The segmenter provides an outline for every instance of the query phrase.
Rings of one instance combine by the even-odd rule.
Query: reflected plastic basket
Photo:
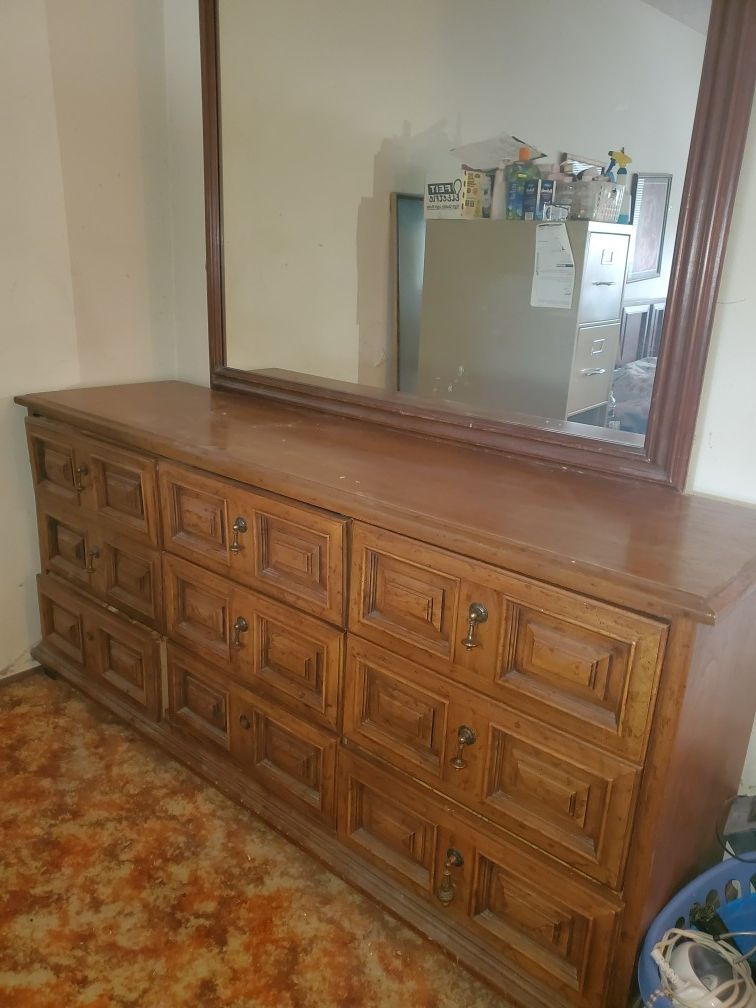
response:
[[[584,219],[607,223],[613,223],[618,220],[620,213],[624,195],[624,185],[601,181],[583,181],[576,184],[571,211],[571,216],[576,219]]]
[[[686,886],[662,909],[648,929],[638,963],[637,976],[641,996],[644,1004],[659,987],[660,981],[658,967],[651,957],[651,950],[669,928],[677,927],[688,928],[690,911],[696,903],[703,904],[712,899],[711,893],[716,893],[718,904],[722,906],[748,896],[756,890],[756,853],[752,861],[727,859],[703,873]],[[654,1008],[674,1008],[671,1001],[663,996],[654,1001]],[[756,930],[756,924],[751,924],[750,929]],[[728,886],[732,882],[738,884],[733,887]]]

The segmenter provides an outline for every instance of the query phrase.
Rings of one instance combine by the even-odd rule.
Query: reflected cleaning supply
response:
[[[507,192],[507,169],[510,162],[502,160],[499,164],[495,172],[491,204],[490,215],[490,219],[504,219],[506,216]]]
[[[526,183],[530,180],[540,178],[540,174],[533,161],[529,159],[529,148],[521,147],[519,153],[519,160],[510,165],[507,171],[507,188],[506,215],[507,219],[519,220],[524,219],[524,200]]]
[[[627,170],[627,165],[633,160],[630,156],[626,154],[624,148],[619,151],[610,152],[610,156],[614,158],[618,166],[616,178],[618,186],[620,185],[624,186],[622,203],[618,219],[618,223],[623,224],[630,224],[631,200],[631,195]]]

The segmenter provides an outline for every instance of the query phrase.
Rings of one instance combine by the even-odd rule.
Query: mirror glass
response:
[[[219,57],[227,365],[238,369],[284,372],[352,383],[473,413],[642,446],[663,330],[664,310],[708,21],[709,0],[572,0],[530,0],[526,5],[474,0],[462,6],[438,0],[303,4],[289,0],[219,0]],[[529,147],[522,161],[493,175],[466,174],[462,168],[495,169],[502,154],[519,161],[520,140]],[[520,138],[506,148],[450,152],[503,134]],[[559,169],[594,164],[577,185]],[[612,174],[587,181],[612,162]]]

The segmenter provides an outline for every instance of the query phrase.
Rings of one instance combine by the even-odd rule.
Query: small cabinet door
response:
[[[428,669],[469,685],[530,715],[631,760],[641,762],[646,746],[667,632],[666,625],[642,616],[357,522],[352,533],[352,584],[349,631],[400,653]]]
[[[337,739],[323,730],[305,722],[263,699],[235,689],[231,694],[231,745],[233,755],[245,770],[274,795],[279,796],[329,825],[333,824],[335,816],[335,779]]]
[[[439,921],[447,921],[491,951],[504,968],[516,965],[539,984],[539,1003],[544,1003],[544,987],[558,995],[556,1003],[588,1008],[600,1004],[609,973],[622,912],[622,902],[605,889],[503,833],[494,836],[487,824],[470,816],[460,807],[348,750],[340,752],[338,768],[338,833],[341,841],[373,865],[425,899]]]
[[[165,581],[167,632],[172,639],[231,672],[239,683],[326,727],[338,728],[340,675],[343,634],[327,624],[239,587],[227,579],[213,575],[179,558],[165,555],[163,560]]]
[[[62,663],[64,673],[68,671],[85,683],[89,681],[102,686],[153,720],[159,720],[161,707],[161,665],[159,636],[137,623],[119,616],[102,606],[88,600],[72,587],[49,575],[41,574],[37,578],[42,629],[40,657],[44,664],[46,652]]]
[[[33,481],[36,492],[50,495],[51,499],[75,506],[80,504],[85,487],[82,481],[87,472],[86,464],[76,438],[72,431],[51,421],[39,418],[28,417],[25,422]]]
[[[169,463],[160,463],[160,492],[166,548],[180,557],[197,562],[217,573],[230,576],[252,588],[340,626],[344,623],[344,539],[345,519],[260,492],[251,491],[238,484]]]
[[[86,488],[85,504],[102,525],[141,543],[156,546],[160,544],[157,492],[156,465],[151,458],[88,438],[83,438],[81,443],[86,462],[87,473],[83,478]]]
[[[639,769],[507,706],[486,699],[365,642],[350,638],[347,651],[344,724],[346,738],[401,771],[445,792],[478,813],[608,885],[620,887],[639,780]]]
[[[160,641],[157,635],[149,632],[139,625],[98,608],[88,610],[86,617],[86,634],[89,648],[91,673],[119,696],[141,712],[156,721],[160,719],[161,704],[160,683]]]
[[[38,510],[41,567],[44,572],[54,573],[132,617],[156,629],[162,626],[162,581],[159,551],[117,533],[107,527],[102,527],[82,510],[49,505],[46,499],[40,502]]]
[[[201,742],[209,744],[210,748],[229,752],[231,747],[230,734],[230,686],[223,676],[215,672],[204,663],[169,644],[168,651],[168,715],[172,723]]]

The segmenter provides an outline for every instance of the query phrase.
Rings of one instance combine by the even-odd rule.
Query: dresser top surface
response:
[[[756,508],[673,492],[666,488],[582,473],[404,434],[377,425],[173,381],[19,395],[15,400],[34,413],[74,425],[85,431],[359,519],[535,577],[650,612],[682,611],[708,623],[756,579]]]

